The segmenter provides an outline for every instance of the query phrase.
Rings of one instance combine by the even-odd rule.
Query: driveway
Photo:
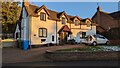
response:
[[[56,50],[61,49],[72,48],[81,47],[81,48],[86,46],[84,45],[65,45],[63,46],[55,46],[45,47],[33,48],[29,50],[25,51],[18,48],[4,48],[2,51],[2,62],[5,63],[14,63],[25,62],[29,62],[44,61],[52,61],[44,57],[45,51],[48,50]]]

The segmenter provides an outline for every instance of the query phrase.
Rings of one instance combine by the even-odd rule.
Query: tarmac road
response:
[[[51,61],[43,61],[45,62],[42,61],[40,62],[29,62],[15,63],[6,63],[4,64],[3,62],[3,67],[8,66],[119,66],[120,61],[71,61],[61,62],[53,61],[55,62]]]
[[[51,50],[62,49],[66,48],[81,47],[86,47],[83,45],[84,46],[71,45],[67,46],[68,45],[64,46],[54,46],[48,47],[34,48],[27,51],[25,51],[15,48],[9,48],[3,49],[3,53],[2,58],[3,56],[2,62],[3,60],[2,68],[8,68],[12,66],[12,68],[19,68],[19,66],[22,68],[24,68],[25,65],[25,68],[36,68],[36,66],[39,68],[46,66],[86,66],[89,68],[92,68],[88,66],[100,66],[102,68],[101,66],[105,66],[104,68],[110,68],[108,67],[112,68],[110,67],[115,68],[120,68],[120,67],[118,67],[120,63],[120,61],[110,60],[112,61],[74,61],[58,62],[48,61],[48,59],[47,59],[42,56],[40,56],[44,53],[45,53],[46,50]],[[85,68],[83,67],[78,67],[81,68]],[[93,67],[96,68],[100,68],[98,67]],[[75,67],[71,67],[73,68]]]

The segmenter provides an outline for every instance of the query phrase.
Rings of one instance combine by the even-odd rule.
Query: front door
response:
[[[67,44],[68,40],[68,33],[67,32],[64,32],[60,33],[60,43],[65,44]]]
[[[64,32],[64,43],[67,44],[68,40],[68,33],[66,32]]]

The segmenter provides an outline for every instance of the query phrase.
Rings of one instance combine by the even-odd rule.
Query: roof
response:
[[[107,14],[109,15],[115,19],[120,19],[120,11],[117,11],[115,12]]]
[[[45,12],[46,10],[49,15],[49,17],[47,18],[54,20],[58,20],[59,21],[61,16],[64,15],[65,15],[68,20],[68,22],[73,23],[75,23],[73,21],[75,17],[79,19],[80,20],[81,20],[83,19],[77,16],[74,16],[66,14],[66,12],[65,11],[59,12],[54,11],[46,8],[44,5],[40,7],[30,4],[28,5],[30,6],[26,6],[24,5],[28,14],[28,15],[33,16],[40,16],[37,14],[40,9],[41,11],[41,8],[44,8],[45,10]]]
[[[102,14],[106,15],[110,18],[115,19],[120,19],[120,11],[116,11],[116,12],[109,13],[102,11],[97,11],[92,18],[93,19],[97,14],[97,12],[101,12],[99,13]]]
[[[103,27],[99,26],[97,26],[96,30],[100,33],[106,31]]]
[[[85,25],[87,25],[87,23],[85,23],[87,19],[88,20],[92,22],[91,24],[97,26],[97,24],[93,22],[90,18],[84,18],[86,19],[81,19],[81,20],[80,24]]]
[[[117,19],[118,20],[120,20],[120,11],[116,11],[116,12],[109,13],[102,11],[97,11],[92,18],[93,21],[97,21],[96,23],[98,24],[97,27],[97,31],[102,32],[106,30],[109,30],[109,27],[114,28],[119,26],[116,24]],[[102,16],[104,16],[107,17],[101,22],[98,22],[97,19],[98,21],[97,17],[98,19],[97,14],[98,13]],[[106,21],[110,21],[108,20],[109,19],[113,20],[110,22],[104,22],[104,20]],[[108,18],[107,20],[106,18],[107,18]]]
[[[70,29],[67,25],[63,25],[65,26],[62,26],[60,30],[59,29],[58,33],[65,32],[69,32],[71,35],[72,33]]]

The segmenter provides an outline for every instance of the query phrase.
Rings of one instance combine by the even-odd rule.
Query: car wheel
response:
[[[93,42],[92,45],[95,46],[98,44],[95,42]]]
[[[109,43],[109,41],[107,41],[106,44],[107,46]]]

